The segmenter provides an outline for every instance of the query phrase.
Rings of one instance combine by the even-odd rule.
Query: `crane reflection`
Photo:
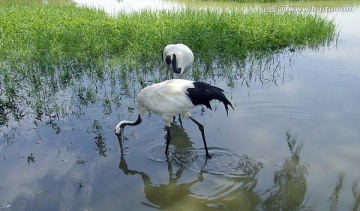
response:
[[[183,128],[178,125],[172,128],[172,134],[176,134],[172,143],[174,147],[173,157],[162,161],[166,163],[168,174],[166,182],[154,182],[157,178],[150,177],[149,174],[143,171],[133,169],[127,164],[124,152],[123,143],[119,139],[120,149],[120,160],[119,167],[125,175],[140,175],[143,183],[144,192],[146,200],[141,203],[145,206],[158,209],[193,210],[203,210],[234,209],[242,208],[253,209],[259,204],[260,198],[255,189],[257,183],[256,176],[259,171],[262,167],[262,164],[245,156],[241,157],[220,149],[213,149],[214,155],[211,160],[204,159],[204,155],[200,154],[203,150],[197,150],[192,147],[192,143]],[[222,168],[228,168],[230,162],[233,166],[236,163],[238,174],[219,174]]]

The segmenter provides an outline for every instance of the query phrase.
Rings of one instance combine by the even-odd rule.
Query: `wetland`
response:
[[[360,76],[359,67],[360,32],[357,21],[360,17],[360,11],[355,3],[339,5],[353,7],[351,11],[313,12],[306,13],[262,10],[276,4],[255,5],[260,10],[218,9],[192,6],[183,1],[167,3],[153,9],[114,13],[99,9],[78,6],[74,3],[49,3],[6,1],[0,4],[0,209],[8,210],[185,210],[358,210],[360,205],[360,193],[358,164],[360,147],[358,125],[360,118]],[[171,129],[172,139],[169,158],[164,155],[165,130],[161,118],[148,112],[142,125],[126,129],[124,142],[120,147],[113,128],[120,120],[137,118],[136,95],[142,87],[164,80],[167,71],[161,60],[161,51],[167,43],[185,42],[193,51],[195,56],[194,67],[186,74],[185,79],[205,81],[222,88],[234,106],[228,117],[219,102],[212,102],[213,111],[200,106],[193,110],[192,115],[204,125],[211,159],[205,159],[201,136],[192,122],[184,118],[181,123],[176,119]]]

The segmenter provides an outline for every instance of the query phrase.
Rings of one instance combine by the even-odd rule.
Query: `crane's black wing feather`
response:
[[[210,102],[212,100],[217,100],[221,101],[224,105],[227,113],[228,115],[228,105],[229,105],[234,109],[231,103],[226,97],[223,93],[225,91],[220,88],[211,85],[203,82],[193,82],[194,88],[188,88],[187,90],[187,94],[192,102],[195,106],[198,105],[202,104],[206,106],[207,108],[212,109]]]

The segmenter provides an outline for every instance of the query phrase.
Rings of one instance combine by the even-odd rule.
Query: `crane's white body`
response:
[[[140,115],[144,113],[145,108],[157,114],[162,117],[166,126],[170,126],[173,117],[179,114],[189,117],[191,116],[189,112],[194,106],[190,99],[186,94],[188,88],[194,88],[193,81],[184,80],[180,79],[172,79],[146,87],[138,94],[138,99]]]
[[[202,136],[207,157],[210,157],[206,143],[204,131],[204,126],[193,118],[188,111],[198,105],[204,105],[210,109],[211,109],[210,100],[219,100],[224,104],[226,112],[228,113],[228,104],[233,108],[231,103],[223,93],[223,90],[219,88],[203,82],[198,82],[180,79],[172,79],[149,86],[141,90],[137,97],[139,112],[138,119],[135,121],[127,121],[127,120],[119,122],[115,128],[115,134],[118,136],[120,144],[123,139],[123,130],[126,125],[135,126],[141,123],[144,117],[145,109],[160,115],[164,121],[167,132],[167,137],[166,135],[167,143],[165,152],[167,155],[169,144],[171,139],[169,127],[171,126],[171,122],[174,116],[180,114],[192,120],[198,126]]]
[[[166,64],[168,68],[168,69],[172,69],[172,71],[179,75],[181,75],[185,72],[189,70],[191,68],[194,61],[194,57],[193,53],[189,47],[185,45],[180,43],[181,44],[170,44],[165,47],[163,53],[163,60]],[[174,66],[173,62],[175,62]]]

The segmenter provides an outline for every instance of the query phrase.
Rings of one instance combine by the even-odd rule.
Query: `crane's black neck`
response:
[[[180,74],[181,70],[181,68],[177,68],[177,63],[176,56],[177,55],[173,54],[172,65],[173,71],[178,74]]]
[[[139,113],[138,118],[136,121],[132,122],[126,122],[122,125],[124,126],[129,125],[130,126],[134,126],[139,125],[142,121],[142,119]]]

